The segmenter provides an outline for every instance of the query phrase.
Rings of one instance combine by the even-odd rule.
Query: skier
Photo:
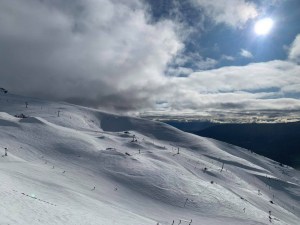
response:
[[[5,146],[4,151],[5,149],[5,155],[3,156],[8,156],[7,153],[8,150]]]
[[[272,223],[271,211],[269,211],[269,222]]]

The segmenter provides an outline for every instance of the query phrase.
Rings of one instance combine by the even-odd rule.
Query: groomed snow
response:
[[[142,119],[115,115],[65,103],[50,102],[8,94],[0,94],[0,177],[0,225],[23,225],[57,224],[70,225],[169,225],[185,224],[199,225],[240,224],[246,225],[263,224],[282,224],[295,225],[300,224],[300,175],[298,171],[246,150],[218,141],[189,134],[165,124]],[[30,118],[15,118],[22,113]],[[8,156],[4,156],[4,148],[8,148]],[[269,219],[269,211],[271,211],[271,223]],[[28,109],[24,106],[28,101]]]

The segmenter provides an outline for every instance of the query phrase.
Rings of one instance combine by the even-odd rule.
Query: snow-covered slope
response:
[[[228,144],[186,133],[165,124],[146,120],[109,114],[86,108],[63,103],[56,103],[6,94],[0,94],[0,152],[2,156],[0,160],[0,224],[19,224],[110,225],[163,225],[180,224],[270,224],[269,213],[273,224],[300,224],[300,175],[298,171],[248,151]],[[30,118],[15,118],[22,113]],[[4,148],[8,148],[8,156],[4,156]],[[28,101],[28,109],[24,106]]]

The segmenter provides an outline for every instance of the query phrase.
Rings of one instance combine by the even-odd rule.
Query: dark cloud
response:
[[[21,0],[5,0],[0,2],[0,57],[2,64],[0,71],[2,85],[18,94],[33,95],[58,100],[69,100],[73,102],[98,107],[97,106],[127,109],[134,109],[141,105],[145,106],[150,101],[145,101],[145,96],[141,96],[140,90],[148,91],[150,86],[157,88],[164,79],[163,72],[167,64],[182,46],[175,32],[175,24],[170,21],[162,21],[155,23],[148,23],[145,6],[138,1],[88,0],[66,1],[59,0],[53,1],[46,1],[30,0],[25,2]]]

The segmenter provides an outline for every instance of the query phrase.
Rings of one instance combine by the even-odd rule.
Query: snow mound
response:
[[[39,124],[45,124],[45,122],[41,119],[37,117],[27,117],[29,118],[24,118],[20,119],[21,124],[22,123],[26,123]]]
[[[0,126],[11,126],[15,127],[18,126],[17,123],[17,119],[9,114],[4,112],[0,112]]]

